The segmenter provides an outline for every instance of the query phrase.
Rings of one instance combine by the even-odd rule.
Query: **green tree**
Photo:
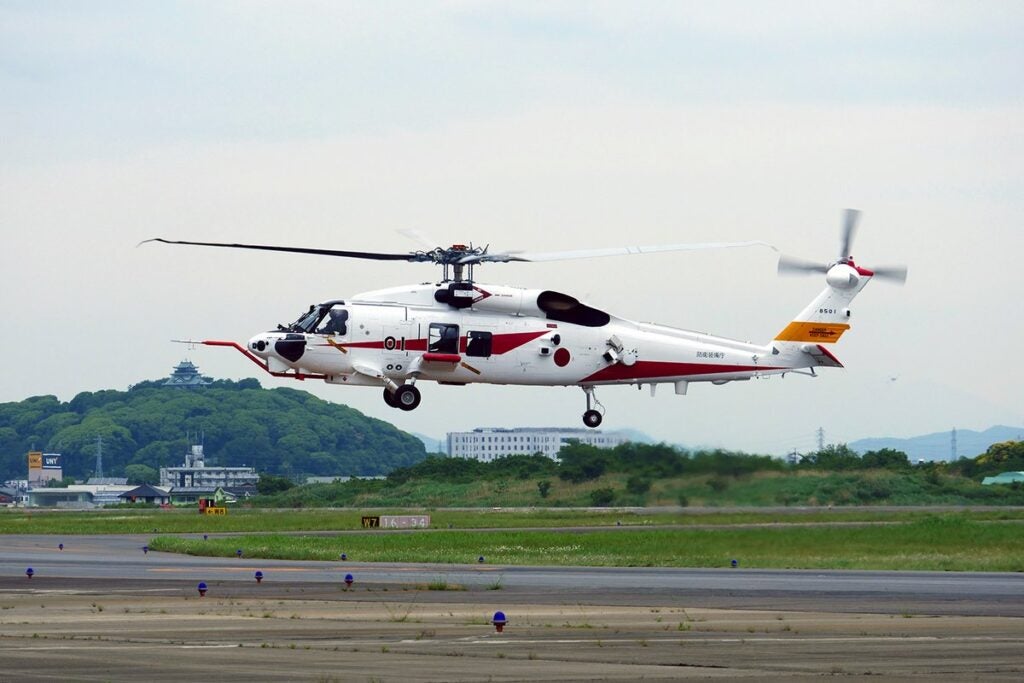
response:
[[[611,505],[615,499],[615,490],[609,487],[604,487],[593,490],[590,495],[591,502],[592,506],[599,507],[606,507]]]
[[[572,442],[559,451],[558,456],[560,461],[559,468],[559,477],[564,480],[579,483],[595,479],[599,477],[607,471],[613,456],[606,450],[576,442]]]
[[[632,475],[627,479],[626,486],[626,490],[630,493],[636,495],[642,495],[647,493],[650,489],[652,485],[651,479],[640,475]]]
[[[268,474],[261,474],[257,483],[257,490],[259,494],[274,494],[289,490],[295,486],[293,482],[287,478]]]
[[[549,494],[552,485],[551,481],[546,479],[537,482],[538,491],[541,498],[547,498]]]
[[[154,468],[144,464],[130,464],[125,467],[125,473],[129,484],[147,484],[154,485],[159,483],[159,472]]]
[[[845,444],[830,444],[818,452],[810,454],[803,459],[802,465],[816,469],[835,471],[858,469],[863,466],[860,456]]]
[[[870,469],[887,469],[897,471],[909,470],[911,467],[908,456],[903,452],[888,448],[886,448],[876,451],[867,451],[861,458],[863,467]]]

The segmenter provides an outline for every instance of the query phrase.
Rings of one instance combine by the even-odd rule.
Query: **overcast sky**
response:
[[[695,241],[765,240],[794,255],[823,261],[836,256],[841,209],[864,210],[854,253],[864,266],[906,263],[911,271],[905,288],[873,281],[854,303],[853,328],[833,350],[847,369],[720,386],[693,384],[687,396],[622,387],[600,388],[606,428],[633,427],[665,441],[778,453],[813,448],[819,426],[829,442],[1024,423],[1022,395],[1024,164],[1024,4],[1011,2],[667,3],[0,2],[0,360],[0,402],[53,393],[61,398],[164,376],[186,356],[215,378],[253,377],[254,365],[233,351],[172,345],[171,338],[242,340],[293,318],[310,303],[438,276],[429,266],[135,244],[149,237],[389,251],[419,248],[396,231],[413,228],[445,244],[470,241],[497,249],[550,250]],[[564,290],[617,315],[765,343],[822,289],[817,278],[777,278],[772,252],[755,249],[481,267],[478,281]],[[293,386],[431,436],[481,426],[579,426],[585,398],[579,389],[424,385],[422,406],[410,414],[387,409],[376,390],[262,378],[264,387]]]

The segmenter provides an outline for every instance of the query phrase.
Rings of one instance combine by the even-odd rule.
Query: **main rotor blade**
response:
[[[431,259],[420,253],[407,253],[401,254],[319,249],[309,248],[276,246],[256,245],[233,243],[217,243],[169,240],[161,238],[153,238],[139,243],[139,245],[149,242],[159,242],[167,244],[204,246],[268,251],[320,255],[377,260],[427,261]]]
[[[418,243],[428,251],[435,249],[439,242],[431,240],[422,232],[415,228],[403,228],[396,231],[401,235],[409,239]]]
[[[785,274],[827,273],[828,269],[828,265],[809,261],[781,254],[778,265],[778,274]]]
[[[488,253],[477,255],[468,255],[459,262],[466,263],[491,262],[540,262],[577,259],[677,251],[732,248],[754,246],[764,246],[776,251],[776,247],[763,241],[700,243],[665,245],[616,247],[554,252],[518,252]]]
[[[839,257],[840,260],[849,258],[851,254],[853,240],[855,236],[858,220],[861,212],[855,209],[846,209],[844,212],[844,217],[841,238],[841,245]]]
[[[891,280],[900,284],[904,284],[906,280],[908,270],[906,266],[885,266],[871,269],[875,277],[883,279]]]

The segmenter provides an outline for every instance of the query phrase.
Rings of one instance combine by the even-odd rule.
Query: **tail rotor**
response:
[[[828,273],[833,267],[841,264],[855,268],[862,274],[903,284],[906,280],[908,267],[901,265],[881,267],[866,270],[855,265],[851,254],[853,242],[855,237],[861,212],[854,209],[844,209],[841,229],[839,259],[831,263],[814,262],[782,254],[778,264],[778,272],[782,275],[798,275],[812,273]]]

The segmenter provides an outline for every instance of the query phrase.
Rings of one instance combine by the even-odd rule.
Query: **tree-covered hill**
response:
[[[0,481],[26,477],[26,453],[31,449],[63,453],[64,474],[82,478],[93,474],[97,437],[102,437],[104,475],[124,476],[127,465],[155,467],[180,465],[189,444],[188,433],[203,435],[207,464],[256,467],[258,471],[284,475],[361,475],[386,474],[395,468],[412,465],[426,457],[423,443],[382,420],[372,419],[349,407],[330,403],[302,391],[287,388],[263,389],[256,379],[238,381],[220,380],[208,386],[192,390],[162,386],[162,380],[142,382],[125,391],[108,390],[80,393],[67,403],[52,396],[36,396],[20,402],[0,404]]]

